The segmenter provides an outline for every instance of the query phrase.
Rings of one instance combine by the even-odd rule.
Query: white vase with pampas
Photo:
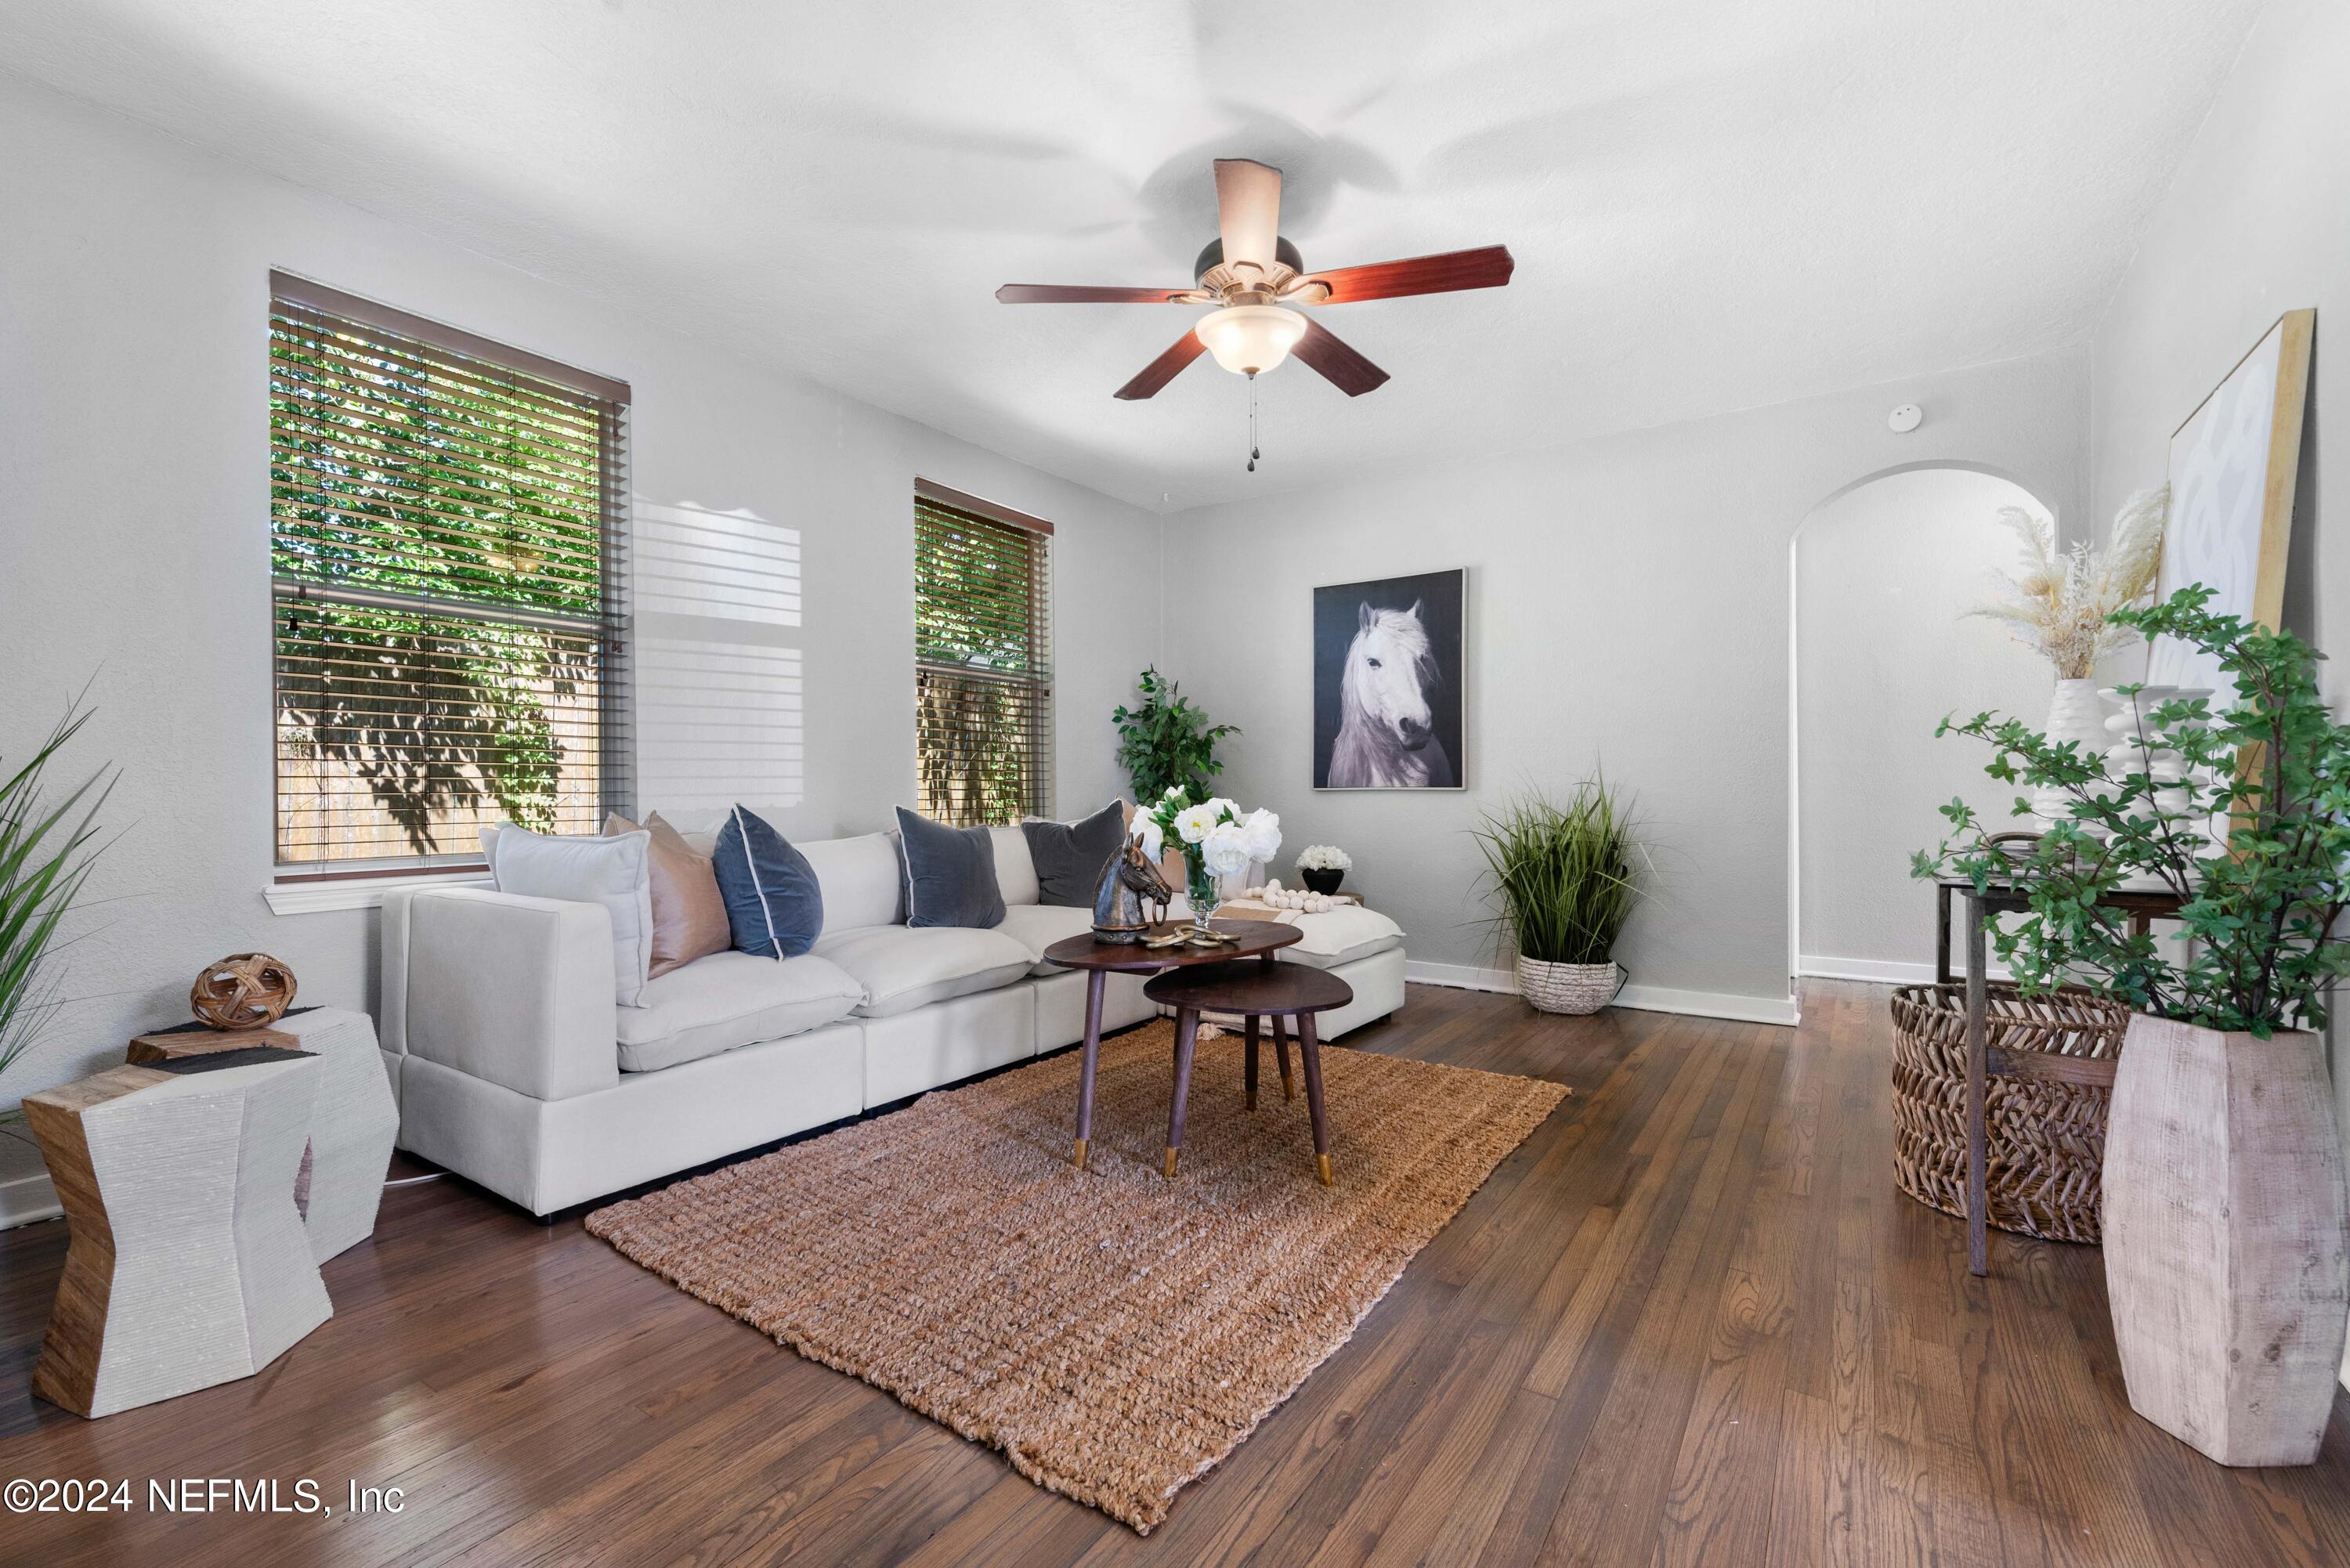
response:
[[[2074,743],[2084,758],[2097,758],[2106,749],[2105,717],[2094,677],[2098,659],[2126,645],[2134,634],[2109,622],[2114,613],[2143,600],[2156,585],[2169,497],[2167,484],[2132,495],[2116,515],[2105,550],[2094,551],[2085,541],[2064,552],[2057,549],[2053,523],[2019,507],[2002,508],[1998,516],[2022,542],[2022,571],[2001,575],[2004,594],[1968,613],[2006,622],[2019,641],[2050,659],[2058,678],[2045,732],[2051,742]],[[2031,797],[2034,815],[2043,830],[2068,815],[2067,797],[2061,789],[2043,788]]]

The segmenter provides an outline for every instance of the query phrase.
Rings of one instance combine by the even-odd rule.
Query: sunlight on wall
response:
[[[800,532],[749,514],[639,502],[635,511],[636,701],[640,809],[689,816],[724,809],[733,805],[792,805],[805,794],[804,670],[797,630],[802,622]]]

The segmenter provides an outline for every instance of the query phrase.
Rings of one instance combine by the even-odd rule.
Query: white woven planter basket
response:
[[[1610,1003],[1621,986],[1621,971],[1613,961],[1594,965],[1555,963],[1534,960],[1520,953],[1516,961],[1520,993],[1538,1010],[1548,1012],[1578,1015],[1593,1013]]]

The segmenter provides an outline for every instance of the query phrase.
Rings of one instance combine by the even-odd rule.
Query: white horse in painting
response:
[[[1332,751],[1326,788],[1452,787],[1454,780],[1449,758],[1432,732],[1432,713],[1428,693],[1439,684],[1440,675],[1421,618],[1423,604],[1417,600],[1409,611],[1359,605],[1358,628],[1346,656],[1340,688],[1341,722]]]

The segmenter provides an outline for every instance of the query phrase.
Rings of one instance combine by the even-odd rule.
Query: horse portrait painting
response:
[[[1458,788],[1462,704],[1461,689],[1465,573],[1455,571],[1315,589],[1315,787],[1331,789]]]

